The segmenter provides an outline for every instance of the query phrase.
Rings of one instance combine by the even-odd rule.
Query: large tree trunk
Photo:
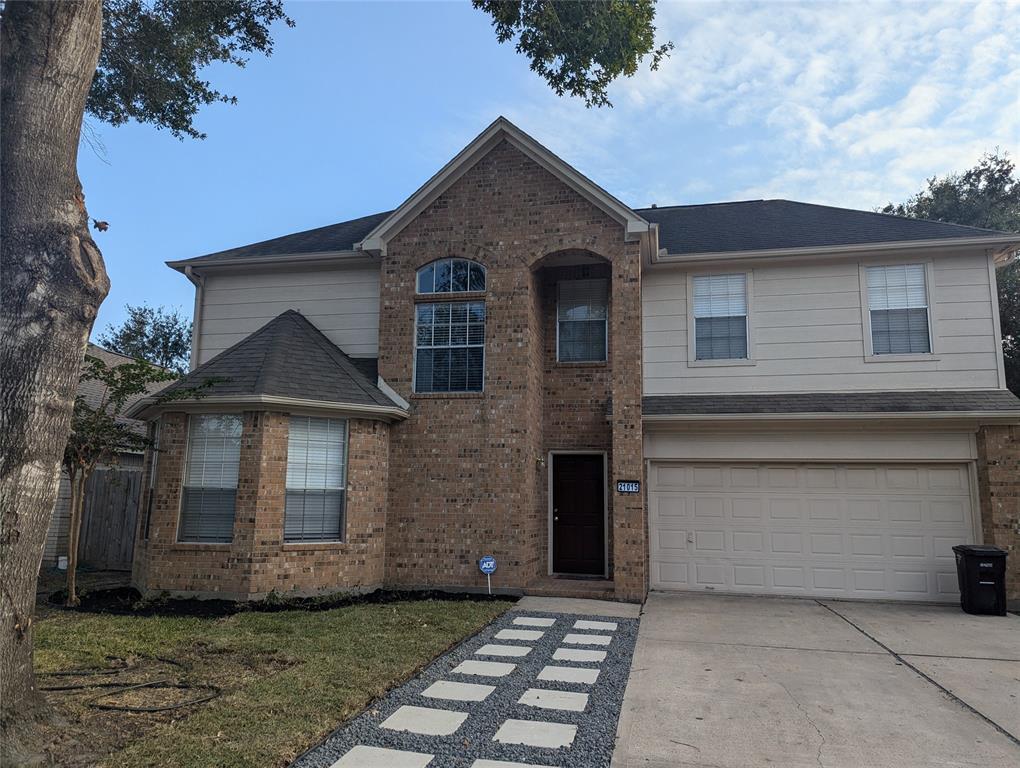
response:
[[[0,34],[0,100],[0,435],[0,739],[8,764],[23,761],[25,745],[31,745],[32,720],[40,708],[32,668],[32,618],[36,582],[59,479],[59,470],[85,347],[98,307],[110,287],[102,258],[89,233],[88,219],[75,164],[86,97],[95,72],[100,47],[102,12],[100,0],[77,2],[8,2],[4,3]]]

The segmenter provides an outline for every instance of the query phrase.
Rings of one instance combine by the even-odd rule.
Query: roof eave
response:
[[[953,411],[827,412],[810,412],[726,413],[642,414],[642,422],[649,425],[666,425],[674,423],[711,422],[731,422],[750,421],[754,422],[857,421],[937,421],[941,423],[949,421],[1016,424],[1020,422],[1020,411]]]
[[[649,232],[651,225],[631,208],[607,192],[547,149],[504,117],[499,117],[385,219],[360,242],[355,244],[355,249],[385,254],[388,241],[402,229],[500,141],[506,139],[519,150],[624,225],[626,241],[638,241],[644,233]]]
[[[692,264],[728,260],[755,260],[760,259],[852,255],[867,253],[955,248],[982,247],[992,249],[998,254],[1004,254],[1020,246],[1020,234],[1013,235],[949,238],[903,241],[892,241],[841,245],[735,251],[722,251],[678,254],[661,251],[652,255],[653,264]]]
[[[165,264],[171,268],[182,273],[188,268],[205,271],[212,269],[283,264],[291,265],[298,264],[308,265],[327,264],[340,260],[344,261],[365,260],[370,259],[370,254],[357,250],[338,250],[307,253],[284,253],[253,257],[244,257],[203,261],[203,257],[192,259],[166,261]]]
[[[166,411],[204,412],[228,408],[243,410],[268,410],[272,408],[285,408],[289,410],[318,411],[355,418],[375,419],[390,422],[403,420],[409,417],[408,411],[396,405],[389,406],[326,401],[270,395],[212,395],[196,399],[182,399],[160,400],[156,398],[144,398],[135,403],[126,413],[131,418],[149,420]]]

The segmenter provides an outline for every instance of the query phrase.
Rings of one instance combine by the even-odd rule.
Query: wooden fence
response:
[[[142,473],[136,470],[114,469],[95,469],[87,484],[79,553],[80,563],[96,569],[113,570],[131,570]]]

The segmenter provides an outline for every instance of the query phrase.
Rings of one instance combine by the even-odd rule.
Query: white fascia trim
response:
[[[239,409],[252,406],[260,406],[265,407],[276,406],[288,409],[296,409],[327,412],[356,417],[394,421],[408,418],[409,414],[406,410],[397,406],[382,406],[326,402],[301,398],[265,395],[230,396],[223,395],[191,399],[161,401],[155,398],[143,398],[130,408],[131,418],[148,419],[162,411],[179,410],[188,412],[218,410],[225,407]]]
[[[689,254],[671,254],[660,251],[653,255],[653,262],[664,264],[687,264],[726,260],[744,260],[765,259],[781,257],[811,257],[829,255],[849,255],[890,251],[901,251],[961,247],[996,247],[1003,246],[1007,249],[1015,248],[1020,245],[1020,235],[936,239],[913,241],[897,241],[820,247],[791,248],[693,253]]]
[[[186,260],[178,261],[166,261],[166,265],[178,271],[183,272],[187,269],[195,270],[200,269],[204,271],[225,267],[232,267],[283,264],[289,265],[298,264],[329,264],[341,260],[345,262],[361,260],[367,262],[373,261],[369,255],[362,251],[330,251],[294,254],[278,254],[256,257],[247,257],[219,260],[207,262]]]
[[[853,413],[826,412],[822,413],[744,413],[722,414],[650,414],[642,416],[642,421],[647,424],[667,424],[672,423],[762,421],[774,422],[779,421],[887,421],[891,420],[914,421],[971,421],[1020,424],[1020,412],[984,411],[933,411],[929,412],[875,412]]]
[[[591,202],[624,224],[627,241],[636,241],[650,229],[650,224],[632,209],[580,173],[505,118],[501,116],[480,134],[354,247],[359,250],[385,253],[388,240],[402,229],[437,197],[463,175],[480,158],[504,138],[522,152]]]
[[[398,393],[379,375],[377,378],[377,388],[381,391],[406,411],[409,411],[411,407],[409,402]]]

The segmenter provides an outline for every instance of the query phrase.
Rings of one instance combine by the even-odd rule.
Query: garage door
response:
[[[724,464],[654,462],[649,470],[649,509],[651,582],[652,588],[815,596],[948,601],[958,599],[953,545],[975,541],[968,467],[964,464],[906,465],[728,463]]]

